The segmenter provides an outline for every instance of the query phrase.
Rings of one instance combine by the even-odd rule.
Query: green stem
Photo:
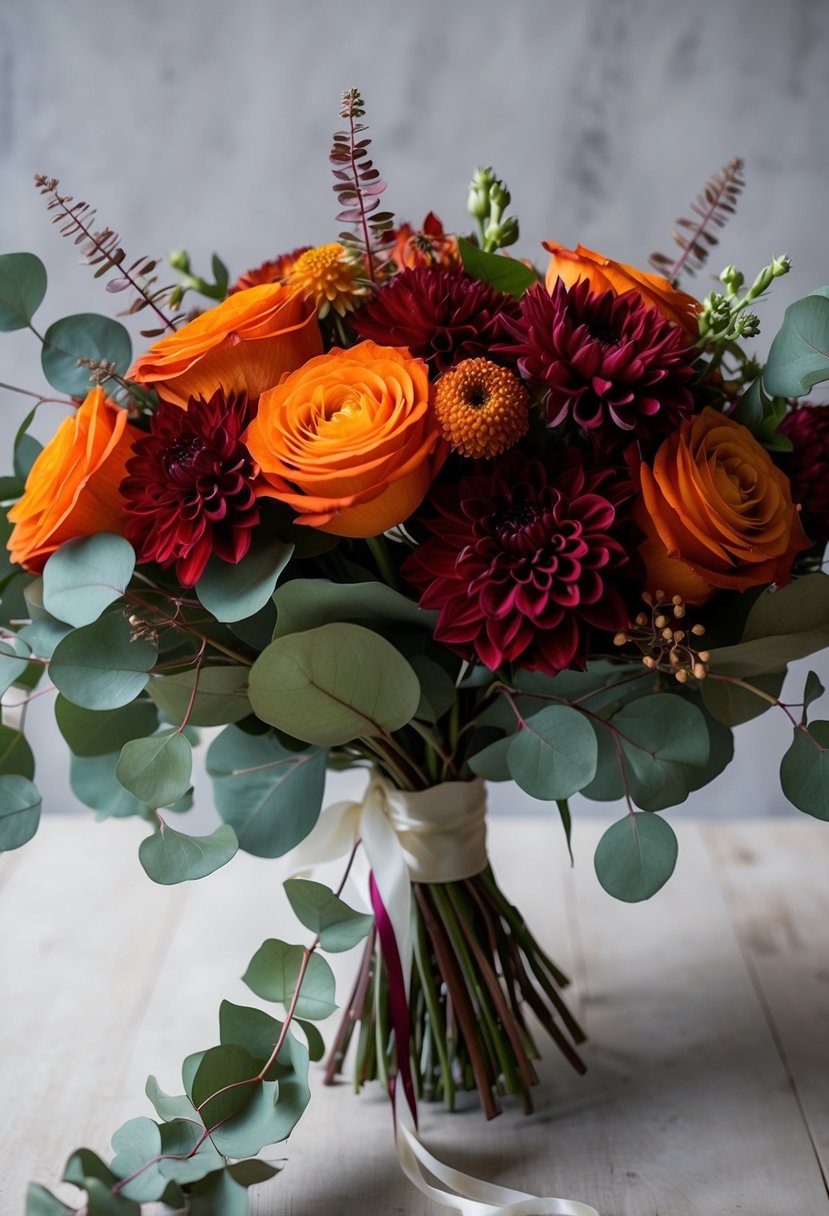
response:
[[[373,557],[378,570],[386,584],[394,590],[400,591],[398,578],[391,561],[384,535],[366,537],[366,543]]]

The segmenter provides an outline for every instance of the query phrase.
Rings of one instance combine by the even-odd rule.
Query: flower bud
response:
[[[479,167],[474,172],[470,185],[467,206],[469,213],[476,219],[482,221],[488,218],[490,213],[490,189],[495,180],[491,167]]]
[[[171,252],[168,256],[168,261],[171,267],[176,270],[186,274],[190,274],[191,266],[189,254],[186,249],[182,248]]]
[[[791,259],[786,255],[781,255],[777,257],[773,257],[771,264],[771,272],[774,277],[779,277],[789,272],[791,268]]]
[[[720,274],[720,280],[725,286],[730,295],[736,295],[744,282],[744,275],[732,264],[728,264]]]

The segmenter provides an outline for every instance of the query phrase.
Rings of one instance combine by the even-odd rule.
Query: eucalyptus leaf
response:
[[[68,541],[49,557],[43,570],[43,605],[54,618],[76,627],[88,625],[96,621],[104,610],[123,595],[134,571],[135,555],[131,545],[121,536],[105,532]]]
[[[714,678],[706,678],[701,685],[701,697],[706,707],[717,720],[729,727],[733,727],[754,719],[773,707],[773,703],[740,684]],[[779,696],[787,673],[784,669],[774,673],[753,675],[746,681],[753,687],[774,697]]]
[[[611,724],[616,733],[624,762],[628,789],[635,803],[645,811],[656,811],[683,801],[694,786],[694,774],[688,770],[704,768],[708,764],[710,753],[710,738],[703,712],[687,699],[667,693],[659,693],[627,703],[614,716]]]
[[[218,1149],[227,1157],[246,1157],[258,1152],[267,1145],[279,1142],[287,1138],[304,1112],[310,1099],[310,1090],[308,1086],[308,1052],[293,1035],[289,1034],[286,1041],[287,1054],[291,1066],[282,1066],[279,1081],[265,1081],[256,1087],[250,1100],[237,1115],[215,1131],[212,1137]]]
[[[16,636],[0,640],[0,695],[4,694],[18,679],[26,670],[29,665],[29,657],[32,653],[28,643]]]
[[[217,726],[240,721],[252,713],[247,694],[248,671],[244,666],[204,666],[197,670],[191,668],[185,671],[152,676],[146,691],[169,722],[178,725],[186,718],[193,726]],[[194,682],[197,691],[193,697]]]
[[[0,723],[0,775],[16,775],[32,780],[35,772],[35,764],[32,750],[25,736],[20,730],[8,726]]]
[[[232,565],[215,556],[211,557],[196,587],[196,593],[202,605],[218,620],[224,622],[236,622],[253,615],[265,606],[273,594],[279,577],[289,563],[294,549],[293,545],[263,534],[254,538],[248,552],[240,562]]]
[[[71,1211],[64,1202],[55,1196],[40,1184],[30,1182],[27,1187],[25,1210],[25,1216],[68,1216]]]
[[[711,673],[734,675],[749,678],[783,670],[787,663],[816,652],[829,645],[829,575],[817,572],[796,579],[780,589],[763,591],[752,605],[739,643],[711,650],[709,665]]]
[[[259,1067],[270,1058],[283,1029],[283,1023],[259,1008],[237,1005],[227,1000],[222,1000],[219,1013],[220,1039],[222,1045],[234,1045],[245,1049]]]
[[[508,754],[515,735],[511,734],[492,741],[471,754],[468,758],[468,764],[474,774],[490,781],[501,782],[511,780],[512,776],[508,761]],[[474,747],[478,736],[485,737],[489,734],[489,730],[480,730],[474,734],[470,746]]]
[[[338,952],[350,950],[367,936],[373,924],[373,916],[355,911],[324,884],[304,879],[297,878],[285,880],[284,887],[290,904],[296,916],[304,926],[319,936],[321,947],[328,952]]]
[[[829,820],[829,721],[815,721],[809,724],[808,733],[795,727],[793,741],[783,758],[780,768],[781,787],[788,800],[801,811],[821,820]]]
[[[560,705],[548,705],[525,720],[520,730],[511,739],[507,754],[507,761],[511,776],[524,791],[537,798],[552,800],[566,799],[590,783],[596,772],[598,747],[594,730],[586,717],[573,708]]]
[[[191,1118],[181,1118],[163,1123],[161,1127],[162,1152],[166,1157],[159,1162],[159,1170],[164,1177],[184,1186],[199,1180],[218,1168],[224,1168],[224,1160],[210,1139],[203,1140],[203,1128]]]
[[[351,583],[339,583],[316,579],[293,579],[278,588],[273,599],[278,610],[274,638],[340,621],[379,622],[410,625],[430,631],[437,617],[437,613],[424,611],[412,600],[384,584],[374,581]]]
[[[324,792],[327,753],[325,749],[309,748],[299,752],[286,750],[272,734],[250,735],[231,724],[212,742],[207,754],[207,769],[213,779],[214,800],[218,814],[236,831],[240,849],[260,857],[281,857],[307,836],[318,819]]]
[[[499,290],[518,297],[522,296],[527,288],[540,279],[537,272],[520,261],[507,255],[488,253],[459,236],[458,245],[464,270],[474,279],[488,283]]]
[[[160,1171],[157,1163],[147,1165],[161,1153],[162,1143],[159,1125],[147,1117],[137,1117],[128,1121],[112,1135],[112,1146],[115,1153],[110,1167],[119,1179],[125,1179],[139,1170],[142,1171],[124,1185],[121,1194],[140,1203],[152,1202],[161,1198],[166,1186],[166,1181]]]
[[[140,1216],[141,1208],[140,1203],[127,1196],[126,1190],[115,1193],[103,1182],[96,1178],[86,1180],[86,1206],[87,1216]],[[166,1188],[162,1194],[166,1194]]]
[[[229,1169],[225,1168],[214,1172],[193,1185],[189,1193],[188,1216],[248,1216],[249,1210],[248,1196],[245,1187],[234,1179]]]
[[[787,398],[804,396],[818,383],[829,378],[829,298],[819,292],[796,301],[786,309],[782,326],[772,342],[763,376],[766,390],[774,396]]]
[[[0,775],[0,852],[10,851],[19,848],[30,840],[36,833],[39,824],[42,800],[38,791],[33,782],[25,777],[13,774]]]
[[[0,331],[7,332],[27,328],[45,295],[47,284],[47,274],[42,262],[36,255],[26,252],[20,252],[0,255]]]
[[[122,748],[115,770],[116,778],[134,797],[152,807],[165,807],[176,802],[190,787],[192,764],[192,747],[185,735],[178,731],[170,731],[144,738],[130,739]]]
[[[259,1069],[255,1060],[246,1049],[235,1044],[225,1044],[210,1049],[204,1053],[193,1080],[191,1099],[206,1127],[230,1119],[242,1109],[251,1099],[258,1082],[254,1082]],[[250,1085],[238,1085],[244,1081],[251,1081]]]
[[[235,832],[229,826],[223,825],[207,836],[197,837],[176,832],[165,823],[163,827],[142,841],[139,847],[139,859],[145,871],[152,880],[162,885],[171,885],[204,877],[218,869],[232,859],[238,848]]]
[[[117,321],[99,314],[86,313],[67,316],[51,324],[45,332],[41,355],[42,369],[48,383],[59,392],[75,397],[84,397],[95,384],[92,371],[88,366],[79,365],[80,358],[115,365],[115,372],[123,376],[131,364],[132,348],[130,336],[125,327]]]
[[[82,757],[103,756],[118,752],[128,741],[153,734],[158,726],[158,716],[154,705],[149,700],[139,699],[119,709],[108,711],[89,710],[75,705],[60,694],[55,701],[55,718],[61,734],[75,756]]]
[[[115,776],[115,767],[121,753],[109,753],[99,756],[72,756],[70,762],[70,787],[77,798],[85,805],[96,812],[97,819],[143,816],[148,809],[146,804],[140,802],[124,788]]]
[[[454,681],[444,667],[434,659],[422,653],[408,656],[408,660],[418,679],[421,691],[421,698],[415,717],[420,720],[433,724],[437,723],[449,710],[456,700],[457,692]]]
[[[147,1079],[145,1090],[146,1095],[154,1107],[160,1119],[164,1122],[175,1119],[189,1119],[193,1120],[197,1118],[195,1109],[190,1099],[186,1094],[175,1096],[166,1094],[160,1087],[156,1077],[151,1074]]]
[[[253,957],[242,979],[255,994],[265,1000],[290,1004],[296,987],[305,952],[302,946],[289,944],[275,939],[267,939]],[[321,956],[315,953],[310,956],[295,1010],[298,1017],[317,1020],[327,1017],[336,1010],[334,977],[328,962]]]
[[[250,671],[249,697],[257,717],[307,742],[325,746],[341,745],[360,737],[382,735],[399,729],[412,719],[420,701],[420,687],[413,669],[391,643],[366,628],[348,623],[335,623],[276,639],[257,659]]]
[[[675,867],[678,850],[676,837],[670,825],[658,815],[642,811],[629,814],[606,830],[597,847],[594,861],[596,873],[602,887],[613,897],[626,902],[640,902],[653,896],[671,876]]]
[[[117,709],[133,701],[144,690],[157,657],[157,645],[142,637],[133,639],[131,627],[122,613],[107,613],[94,623],[69,633],[56,647],[50,665],[50,675],[57,688],[72,703],[93,710]]]
[[[87,1148],[80,1148],[70,1155],[64,1168],[63,1181],[82,1188],[85,1178],[97,1178],[110,1187],[117,1181],[117,1177],[99,1156]]]
[[[825,689],[816,673],[810,670],[806,679],[803,696],[804,712],[816,701],[820,699],[825,693]]]

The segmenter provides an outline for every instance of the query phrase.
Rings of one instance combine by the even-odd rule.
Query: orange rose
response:
[[[105,531],[121,534],[123,530],[123,505],[119,490],[133,441],[144,433],[128,422],[126,411],[112,403],[100,387],[92,390],[74,415],[63,420],[52,439],[39,454],[28,476],[23,496],[8,513],[8,518],[15,525],[8,542],[12,560],[33,572],[40,572],[51,553],[68,540]]]
[[[260,397],[258,413],[244,439],[262,474],[257,493],[285,502],[299,513],[297,521],[344,537],[374,536],[405,520],[422,502],[448,450],[439,437],[438,425],[429,401],[427,366],[404,349],[383,347],[367,340],[350,349],[335,349],[311,361]]]
[[[253,398],[279,382],[281,377],[322,351],[322,341],[313,306],[281,284],[268,284],[239,291],[176,331],[160,339],[135,361],[128,377],[156,390],[162,399],[185,408],[190,396],[210,398],[218,388],[227,394],[245,392]]]
[[[546,275],[547,290],[551,292],[557,279],[561,278],[568,289],[581,279],[587,279],[595,293],[611,290],[617,295],[635,289],[647,306],[656,308],[665,319],[684,328],[694,338],[698,333],[697,315],[702,306],[693,297],[678,290],[665,277],[641,271],[631,266],[619,263],[579,245],[575,250],[570,250],[554,242],[546,241],[542,244],[552,254]]]
[[[748,429],[710,407],[686,422],[659,447],[651,469],[644,463],[640,468],[641,499],[634,516],[647,535],[640,552],[646,567],[648,590],[663,589],[668,595],[679,594],[692,603],[701,603],[719,588],[743,591],[751,586],[787,582],[795,554],[809,547],[792,501],[789,481]]]

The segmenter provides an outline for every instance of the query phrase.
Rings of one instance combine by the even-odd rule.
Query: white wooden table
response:
[[[679,822],[680,858],[676,876],[652,902],[634,907],[615,903],[600,890],[590,860],[602,825],[590,821],[575,827],[576,869],[569,869],[559,826],[551,820],[495,820],[491,830],[492,857],[504,888],[516,897],[544,944],[575,980],[572,999],[590,1034],[587,1077],[579,1079],[549,1050],[534,1116],[509,1110],[488,1125],[474,1108],[454,1116],[424,1108],[423,1138],[452,1164],[522,1190],[583,1199],[607,1216],[826,1216],[829,1163],[829,827],[805,819],[720,825]],[[185,1054],[216,1042],[219,999],[254,1003],[238,977],[265,936],[300,939],[281,896],[279,864],[241,856],[214,877],[180,888],[156,888],[142,875],[135,852],[141,825],[59,817],[46,820],[33,844],[0,860],[0,1214],[21,1214],[27,1179],[55,1184],[70,1150],[84,1143],[106,1153],[109,1134],[128,1117],[151,1111],[142,1093],[146,1074],[154,1071],[166,1090],[178,1093],[178,1067]],[[253,1191],[253,1212],[266,1216],[424,1216],[433,1210],[399,1174],[392,1147],[387,1104],[376,1094],[356,1096],[344,1085],[313,1092],[311,1106],[286,1147],[287,1166],[272,1182]],[[353,960],[339,956],[342,981]]]

